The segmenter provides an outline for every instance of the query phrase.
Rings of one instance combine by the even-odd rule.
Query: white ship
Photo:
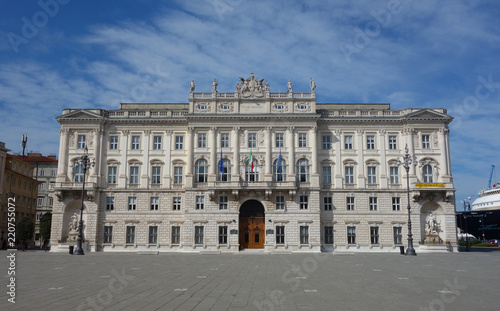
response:
[[[494,167],[492,164],[492,169],[490,177],[489,186],[487,190],[483,190],[477,195],[479,196],[472,204],[472,211],[481,211],[500,210],[500,182],[491,186],[491,181],[493,173]]]

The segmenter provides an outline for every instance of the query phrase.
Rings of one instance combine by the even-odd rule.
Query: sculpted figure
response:
[[[311,92],[315,92],[316,84],[315,86],[315,81],[313,80],[310,81]]]
[[[190,92],[194,92],[195,88],[195,83],[193,79],[190,83]]]
[[[69,228],[70,231],[74,231],[78,229],[78,216],[76,212],[71,216],[71,220]]]
[[[288,90],[288,92],[293,92],[293,88],[292,88],[293,86],[293,84],[290,79],[287,84]]]
[[[214,93],[217,92],[217,88],[218,84],[215,78],[214,79],[214,80],[212,84],[212,88],[213,88],[212,92]]]

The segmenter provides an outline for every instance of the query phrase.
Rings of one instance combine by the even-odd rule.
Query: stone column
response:
[[[60,137],[59,160],[58,171],[57,176],[58,182],[64,182],[67,180],[68,160],[68,155],[69,151],[68,146],[68,136],[69,130],[65,128],[61,128],[60,133]]]
[[[449,133],[449,129],[444,129],[444,135],[445,139],[444,140],[446,145],[445,145],[447,164],[447,173],[449,177],[449,182],[452,182],[452,174],[451,165],[450,152]]]
[[[448,161],[448,153],[446,139],[446,135],[447,129],[443,128],[441,128],[438,132],[438,147],[440,151],[439,161],[439,165],[440,171],[439,170],[440,179],[444,182],[449,182],[449,173],[448,166],[449,168]]]
[[[217,166],[218,161],[217,156],[216,150],[217,152],[217,138],[216,127],[211,127],[209,133],[207,145],[208,146],[210,147],[210,153],[209,170],[208,181],[211,182],[215,182],[216,180]]]
[[[185,187],[188,188],[192,188],[193,186],[193,165],[194,149],[193,145],[194,137],[194,128],[192,127],[188,127],[186,138],[186,152],[187,156],[186,173],[186,182]]]
[[[342,188],[343,182],[343,173],[342,175],[343,164],[341,159],[342,145],[342,131],[340,130],[335,130],[334,132],[337,139],[335,143],[335,156],[336,160],[335,167],[335,186],[338,188]]]
[[[124,130],[123,129],[122,134],[120,141],[120,151],[121,155],[119,171],[118,183],[118,187],[121,188],[125,188],[127,183],[127,170],[128,168],[127,157],[129,142],[128,143],[129,132],[128,130]]]
[[[387,163],[386,157],[387,145],[387,141],[386,130],[380,130],[379,133],[379,152],[381,159],[379,177],[380,175],[380,188],[384,189],[388,187]]]
[[[414,140],[415,130],[411,128],[408,128],[404,130],[405,137],[406,137],[405,141],[408,146],[410,156],[414,156],[415,155],[415,151]],[[416,166],[412,164],[410,168],[410,183],[416,182]],[[404,145],[403,147],[402,154],[404,154]]]
[[[319,183],[318,162],[319,160],[318,155],[318,151],[317,132],[317,128],[316,126],[311,128],[310,133],[310,137],[312,153],[311,160],[311,186],[314,187],[319,187]]]
[[[101,161],[102,161],[100,153],[100,147],[102,143],[102,129],[98,128],[100,129],[96,129],[92,130],[93,135],[93,139],[94,149],[93,156],[95,159],[95,165],[92,169],[90,178],[94,179],[98,179],[96,178],[101,174],[99,174],[101,166]]]
[[[151,130],[145,130],[144,133],[144,142],[141,147],[141,148],[143,152],[143,162],[141,170],[141,188],[148,188],[150,182],[149,181],[150,168],[149,161],[150,142]]]
[[[268,181],[272,181],[272,128],[270,127],[266,127],[265,137],[264,142],[265,148],[266,146],[265,163],[265,180]]]
[[[357,140],[358,146],[357,150],[358,154],[358,180],[357,182],[358,188],[365,188],[366,186],[365,168],[364,155],[364,146],[365,140],[364,131],[362,130],[357,130],[357,135],[358,133]]]
[[[172,166],[171,162],[172,142],[172,130],[167,130],[166,132],[164,148],[163,147],[165,154],[165,163],[163,171],[163,187],[168,189],[171,188],[171,166]]]
[[[289,127],[288,128],[287,139],[288,157],[288,163],[287,161],[288,168],[287,177],[287,181],[295,181],[295,154],[294,137],[294,133],[295,127],[291,126]]]
[[[240,177],[240,152],[239,135],[240,127],[233,127],[232,138],[233,160],[233,165],[231,181],[239,181]]]

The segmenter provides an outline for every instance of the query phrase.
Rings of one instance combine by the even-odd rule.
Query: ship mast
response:
[[[489,180],[488,189],[491,187],[491,183],[494,169],[495,166],[493,164],[492,166]]]

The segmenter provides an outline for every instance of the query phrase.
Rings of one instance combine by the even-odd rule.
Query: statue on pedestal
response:
[[[195,88],[195,83],[193,79],[190,83],[190,91],[191,93],[194,92]]]
[[[293,92],[293,84],[290,79],[287,84],[288,89],[288,93],[289,91],[290,93]]]
[[[71,216],[71,221],[69,226],[69,230],[70,232],[79,230],[78,229],[78,216],[76,212]]]

